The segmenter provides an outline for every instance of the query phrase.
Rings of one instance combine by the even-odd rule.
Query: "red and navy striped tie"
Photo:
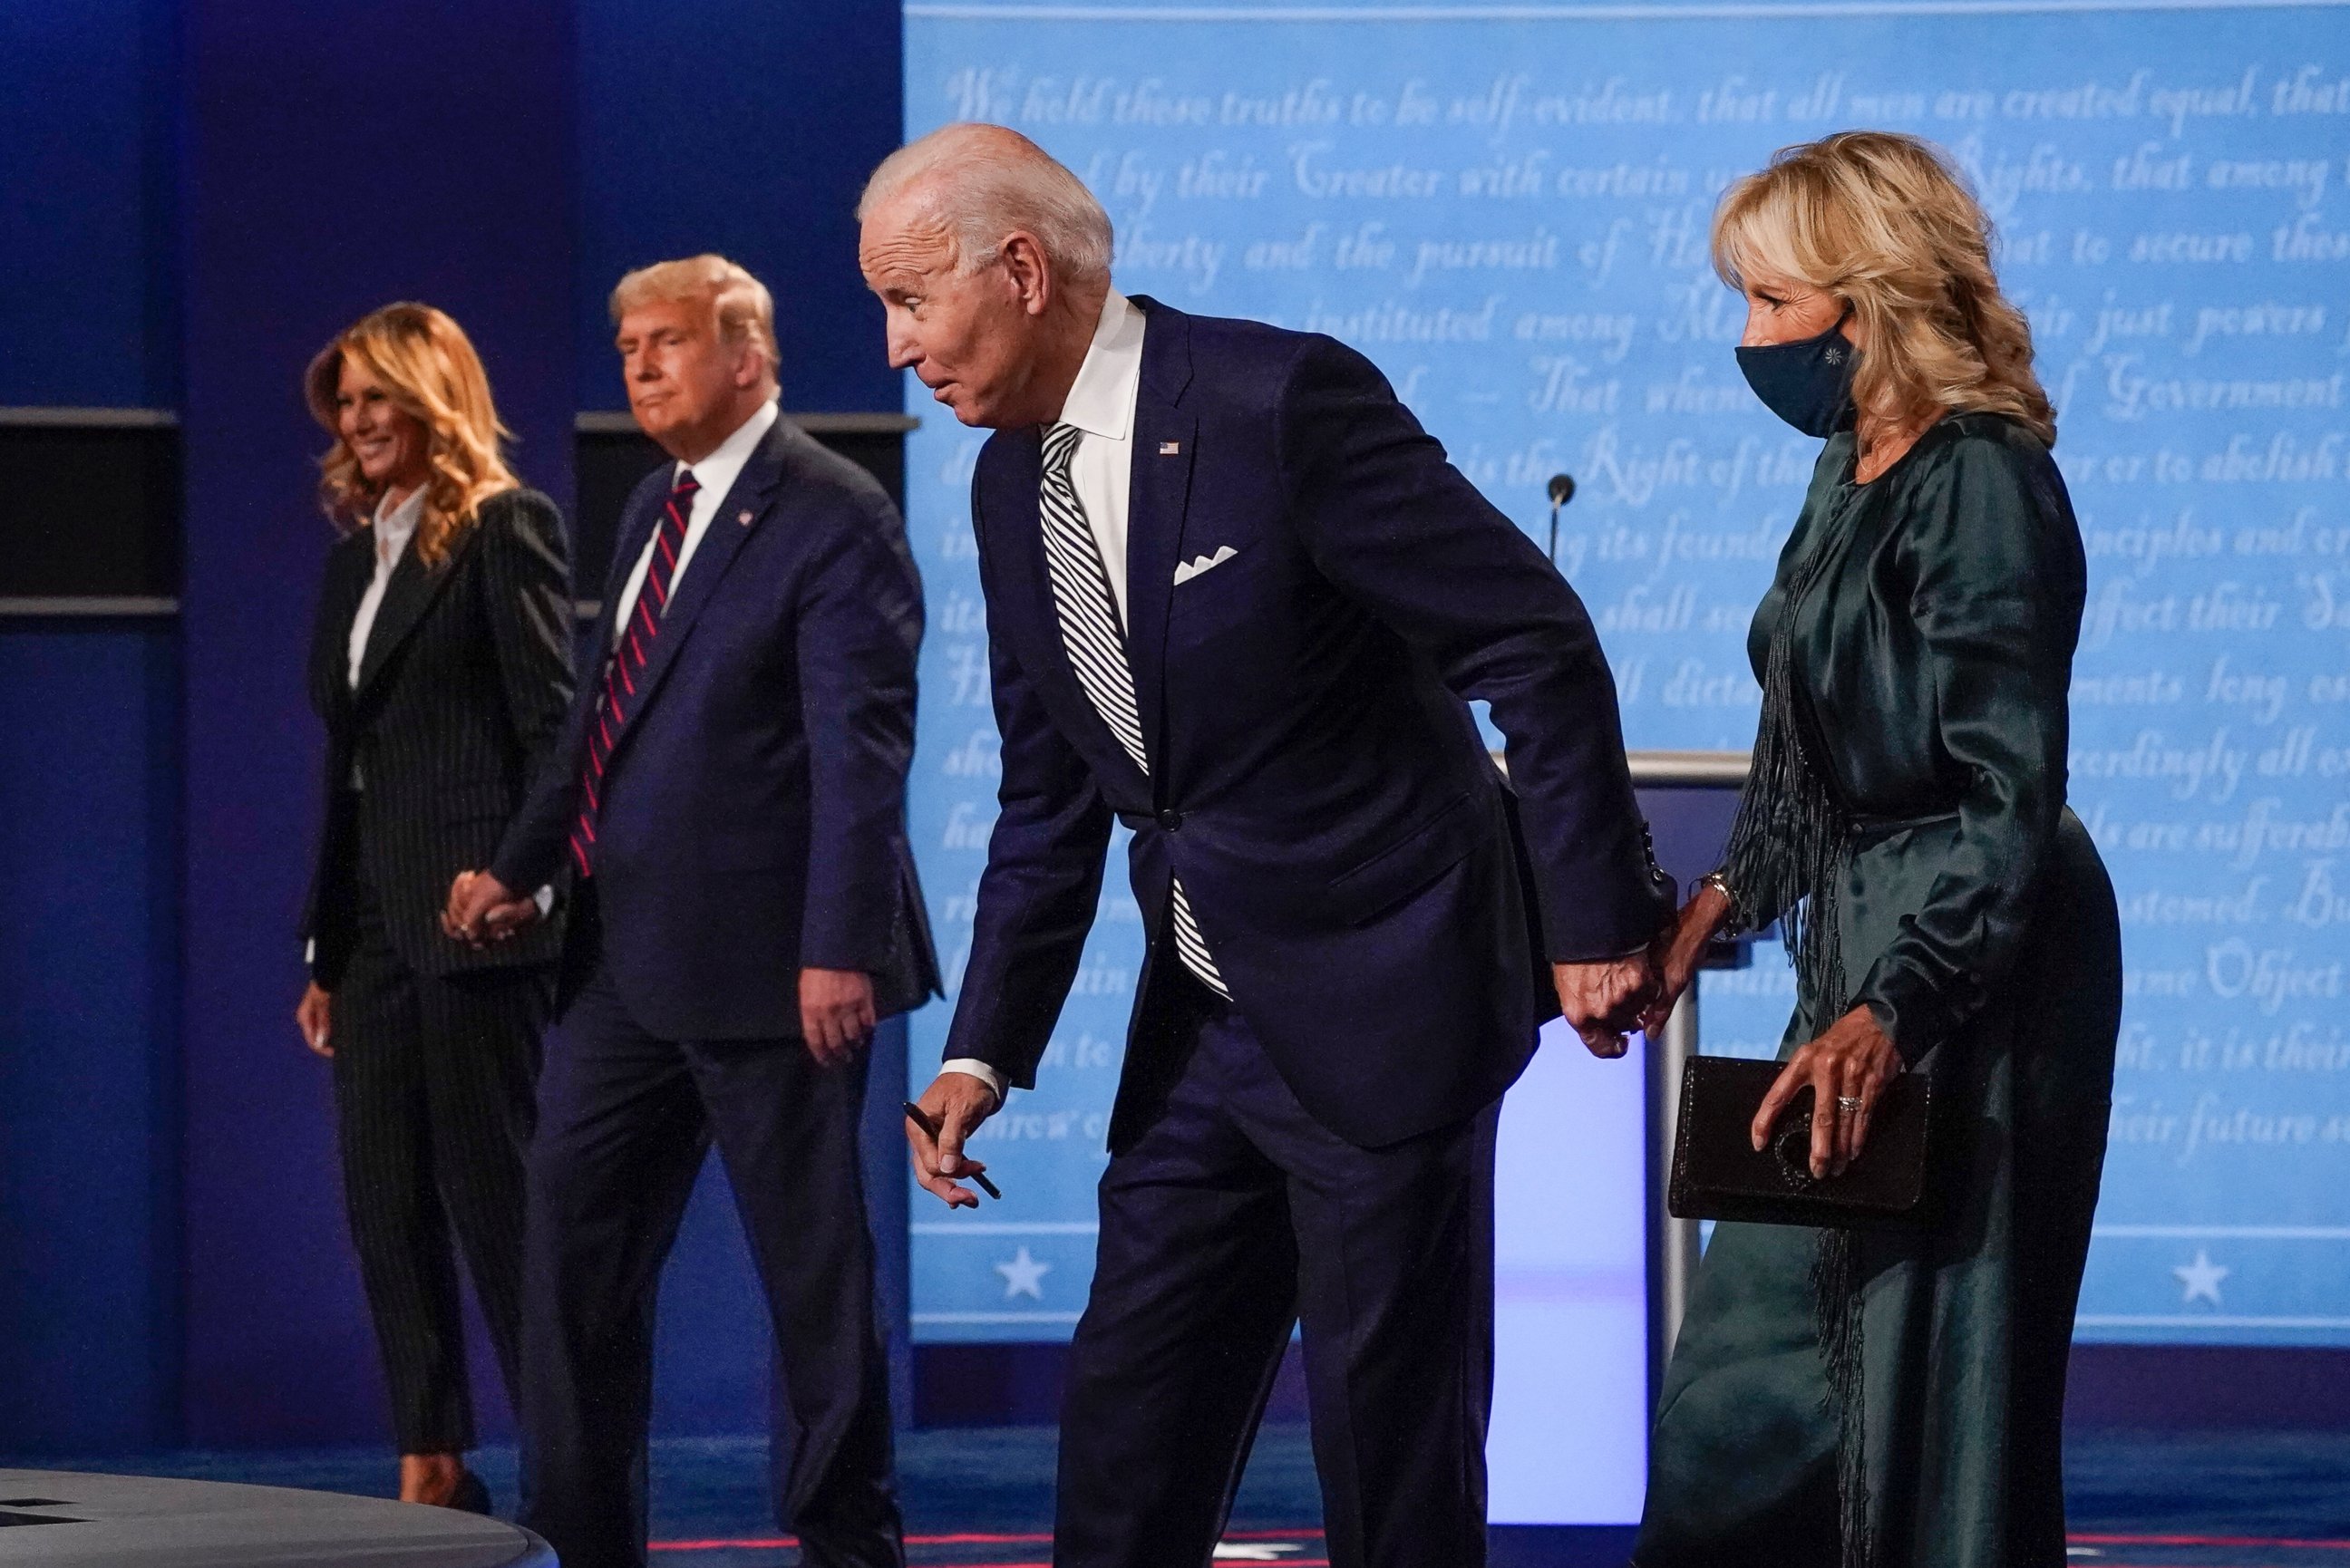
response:
[[[678,568],[692,499],[701,487],[690,470],[681,472],[667,499],[663,517],[656,534],[650,566],[627,624],[615,631],[615,647],[607,666],[583,764],[580,784],[581,807],[569,842],[582,877],[592,876],[604,773],[615,741],[638,694],[637,677],[643,672],[669,606],[671,586]]]

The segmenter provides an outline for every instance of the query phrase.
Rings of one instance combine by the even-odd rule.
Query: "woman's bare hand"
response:
[[[331,1010],[330,994],[312,981],[297,1004],[296,1019],[305,1044],[317,1055],[331,1059],[334,1053],[331,1036]]]
[[[1731,916],[1729,901],[1716,886],[1703,885],[1658,936],[1650,952],[1659,976],[1660,991],[1641,1015],[1638,1027],[1652,1039],[1661,1031],[1679,999],[1691,983],[1708,946]]]
[[[1808,1085],[1814,1091],[1810,1168],[1815,1179],[1841,1174],[1861,1152],[1876,1102],[1886,1086],[1902,1069],[1901,1056],[1866,1005],[1854,1007],[1820,1036],[1799,1048],[1786,1064],[1756,1114],[1750,1130],[1754,1149],[1765,1148],[1774,1124],[1797,1092]]]

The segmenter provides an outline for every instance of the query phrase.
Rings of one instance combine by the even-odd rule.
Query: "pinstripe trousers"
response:
[[[535,1123],[534,1087],[552,989],[548,965],[480,971],[439,977],[416,972],[391,948],[380,901],[363,870],[348,877],[354,947],[332,1000],[333,1073],[348,1216],[385,1371],[401,1453],[463,1452],[475,1442],[454,1251],[462,1250],[510,1399],[518,1388],[525,1201],[525,1158]]]

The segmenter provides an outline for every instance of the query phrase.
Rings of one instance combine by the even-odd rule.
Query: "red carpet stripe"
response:
[[[650,1550],[665,1552],[691,1552],[732,1550],[773,1549],[795,1544],[790,1541],[779,1539],[698,1542],[665,1542],[650,1543]],[[1047,1561],[1016,1562],[992,1560],[984,1562],[938,1563],[924,1563],[920,1568],[1054,1568]],[[1284,1568],[1332,1568],[1327,1558],[1282,1558],[1275,1560]]]
[[[797,1538],[787,1536],[658,1540],[648,1542],[650,1552],[704,1552],[728,1550],[779,1550],[797,1547]],[[908,1546],[1050,1544],[1051,1532],[961,1532],[946,1533],[910,1534],[905,1538]],[[1314,1529],[1231,1532],[1224,1539],[1234,1542],[1301,1541],[1321,1540],[1324,1532]],[[1315,1568],[1311,1563],[1292,1559],[1290,1568]],[[1017,1568],[1009,1563],[991,1568]]]
[[[2260,1548],[2350,1552],[2350,1539],[2329,1539],[2184,1533],[2072,1532],[2067,1538],[2069,1544],[2089,1546],[2210,1548]],[[1050,1532],[955,1532],[907,1535],[908,1546],[1002,1546],[1049,1544]],[[651,1552],[694,1552],[736,1550],[781,1550],[797,1547],[797,1539],[788,1536],[659,1540],[649,1542]],[[1232,1532],[1225,1539],[1236,1541],[1321,1540],[1318,1530],[1267,1531]],[[929,1568],[1032,1568],[1019,1563],[925,1565]],[[1290,1568],[1323,1568],[1324,1559],[1284,1559]]]
[[[2172,1546],[2181,1547],[2244,1547],[2350,1551],[2350,1540],[2222,1535],[2119,1533],[2069,1533],[2068,1544],[2084,1545]]]

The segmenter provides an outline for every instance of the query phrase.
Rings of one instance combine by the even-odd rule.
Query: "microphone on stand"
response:
[[[1548,555],[1555,566],[1560,509],[1575,496],[1575,482],[1571,475],[1563,472],[1553,475],[1547,483],[1547,493],[1551,503]]]

